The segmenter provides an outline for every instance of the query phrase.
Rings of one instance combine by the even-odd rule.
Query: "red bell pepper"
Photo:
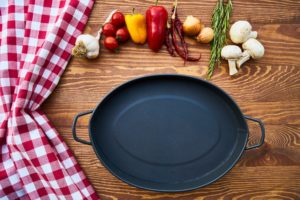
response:
[[[166,24],[167,24],[168,17],[168,13],[166,9],[162,6],[157,6],[157,2],[156,0],[156,5],[154,6],[149,7],[146,12],[147,33],[147,37],[148,43],[149,48],[156,52],[159,51],[163,44],[165,39]]]

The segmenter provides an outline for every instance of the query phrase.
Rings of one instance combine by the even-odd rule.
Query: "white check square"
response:
[[[79,191],[72,193],[71,195],[73,199],[82,199],[83,198]]]
[[[75,30],[74,26],[69,24],[66,31],[68,34],[73,35]]]
[[[52,181],[50,181],[50,185],[55,189],[58,189],[59,187],[59,186],[56,180]]]
[[[12,161],[13,160],[9,159],[3,162],[3,164],[5,169],[6,169],[10,168],[14,166]]]
[[[28,44],[33,47],[36,47],[38,43],[38,39],[34,38],[30,37],[32,38],[29,38]]]
[[[20,180],[17,174],[12,174],[14,175],[11,175],[8,177],[11,185],[13,185],[19,182]]]
[[[41,146],[34,149],[34,150],[37,156],[37,157],[41,157],[47,154],[46,150],[45,150],[44,146]]]
[[[61,58],[56,55],[53,55],[50,60],[53,64],[57,64],[60,59]]]
[[[54,130],[52,129],[49,130],[45,132],[47,133],[45,133],[49,139],[52,139],[56,137],[56,134]],[[58,144],[57,146],[54,148],[57,148]]]
[[[21,177],[25,177],[29,175],[29,173],[26,167],[23,168],[19,169],[18,168],[18,173],[20,176]]]
[[[76,9],[73,16],[79,21],[80,21],[83,15],[83,13],[81,11],[77,10]]]
[[[63,144],[63,143],[56,145],[55,147],[58,153],[61,153],[66,151],[66,149],[64,145]]]
[[[5,87],[10,86],[10,79],[8,78],[1,78],[0,81],[0,85],[1,87]]]
[[[66,47],[68,43],[63,39],[62,39],[59,44],[59,47],[64,50]]]
[[[51,8],[50,13],[50,15],[55,16],[57,16],[59,9],[57,8],[53,8],[55,7]]]
[[[49,53],[50,52],[46,49],[42,48],[39,52],[39,57],[41,57],[45,59],[48,57]]]
[[[53,171],[50,164],[48,163],[46,164],[45,164],[41,166],[43,171],[45,172],[43,173],[47,173],[45,174],[50,173]]]
[[[75,174],[71,176],[71,177],[75,183],[77,183],[81,181],[81,178],[78,173]]]
[[[41,23],[40,22],[32,21],[31,24],[31,29],[34,30],[40,30]]]
[[[14,13],[15,20],[18,21],[24,21],[24,14],[20,13]]]
[[[14,161],[18,161],[22,159],[22,157],[20,153],[18,152],[14,152],[11,154]]]
[[[28,183],[30,184],[25,184],[26,192],[28,193],[32,193],[30,192],[36,191],[36,188],[34,184],[32,183]]]
[[[67,158],[67,159],[63,161],[63,166],[64,164],[65,168],[69,168],[73,166],[74,166],[74,164],[72,160],[70,159],[72,158]]]
[[[37,14],[43,14],[43,7],[39,5],[34,5],[34,13]]]
[[[42,75],[45,79],[48,79],[51,73],[51,71],[47,69],[45,69]]]

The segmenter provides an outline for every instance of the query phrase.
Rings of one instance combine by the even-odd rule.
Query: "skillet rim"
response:
[[[233,98],[226,92],[221,88],[214,84],[204,79],[199,78],[194,76],[181,74],[164,73],[162,74],[156,74],[144,75],[134,78],[128,80],[112,89],[102,98],[93,111],[89,120],[89,124],[88,128],[89,132],[89,136],[93,150],[103,166],[114,176],[120,180],[132,186],[142,189],[144,189],[156,192],[166,192],[170,193],[181,192],[185,192],[190,191],[204,187],[220,179],[232,169],[240,159],[245,150],[249,137],[249,128],[247,123],[244,117],[244,115],[240,108]],[[101,156],[99,152],[97,151],[96,146],[94,140],[92,136],[91,123],[94,116],[96,110],[100,108],[102,103],[107,99],[115,92],[120,89],[136,81],[139,81],[144,79],[153,78],[162,78],[165,77],[171,77],[187,79],[191,79],[198,82],[201,82],[222,93],[222,95],[226,96],[230,102],[237,110],[237,111],[242,117],[241,119],[245,126],[245,132],[246,136],[244,141],[242,150],[240,151],[234,161],[229,164],[225,170],[217,176],[211,180],[205,183],[189,187],[182,187],[182,189],[161,189],[137,184],[126,178],[121,176],[108,166]],[[133,177],[137,180],[139,178]],[[121,169],[119,170],[123,173]],[[128,175],[131,176],[133,175]]]

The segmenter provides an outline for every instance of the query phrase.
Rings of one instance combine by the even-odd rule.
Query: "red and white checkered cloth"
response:
[[[58,83],[70,57],[71,50],[76,38],[82,32],[94,2],[87,0],[77,1],[73,0],[0,0],[0,199],[99,199],[74,158],[71,152],[62,139],[39,108],[42,103],[51,93]]]

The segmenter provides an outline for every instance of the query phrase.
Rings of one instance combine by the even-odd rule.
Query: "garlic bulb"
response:
[[[204,27],[201,31],[199,35],[196,38],[197,41],[203,43],[207,43],[211,42],[214,37],[214,33],[213,29],[212,29],[208,27]]]
[[[74,55],[76,57],[81,57],[81,58],[85,57],[89,59],[93,59],[97,57],[98,57],[100,48],[99,42],[97,38],[89,34],[83,34],[78,36],[75,43],[75,47],[72,50],[72,55]]]
[[[191,15],[188,15],[186,19],[183,24],[183,30],[186,35],[190,36],[194,36],[198,34],[200,32],[201,28],[201,23],[199,19]]]
[[[72,55],[76,57],[92,59],[97,58],[99,54],[100,48],[99,40],[101,39],[102,31],[102,26],[97,33],[97,35],[96,37],[89,34],[83,34],[78,36],[76,40],[75,45],[72,50]],[[112,20],[111,19],[113,14],[119,10],[115,9],[109,14],[104,23],[105,24]]]

